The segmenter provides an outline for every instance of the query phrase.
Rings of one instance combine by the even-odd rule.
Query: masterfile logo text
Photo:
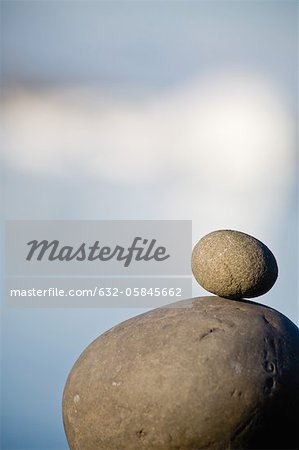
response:
[[[166,247],[156,245],[156,239],[144,239],[141,237],[136,237],[131,245],[127,248],[117,245],[113,248],[105,245],[101,246],[100,241],[95,241],[91,246],[84,242],[77,248],[67,245],[62,245],[57,239],[50,242],[46,240],[39,241],[33,240],[26,244],[31,246],[28,254],[25,260],[30,261],[35,257],[40,262],[45,255],[50,261],[60,260],[61,261],[70,261],[74,259],[78,261],[107,261],[114,258],[118,261],[123,262],[125,267],[129,266],[133,258],[137,261],[149,261],[153,259],[156,261],[163,261],[171,256],[166,253]]]

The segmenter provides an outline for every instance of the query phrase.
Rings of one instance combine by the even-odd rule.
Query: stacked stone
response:
[[[208,291],[219,296],[232,299],[253,298],[264,294],[272,288],[278,276],[278,267],[274,256],[267,246],[250,235],[240,232],[232,230],[220,230],[208,234],[199,241],[194,248],[192,256],[192,268],[194,276],[200,285]]]
[[[121,323],[98,338],[85,350],[73,367],[66,384],[63,400],[64,425],[71,450],[169,450],[298,449],[299,343],[299,330],[289,319],[273,309],[244,299],[256,297],[267,292],[275,283],[278,272],[276,260],[270,250],[261,242],[246,234],[230,230],[221,230],[209,234],[199,241],[193,250],[192,267],[195,278],[207,290],[217,295],[186,300],[154,310]]]

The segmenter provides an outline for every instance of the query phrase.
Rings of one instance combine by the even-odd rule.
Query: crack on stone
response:
[[[274,362],[270,361],[266,361],[265,366],[265,370],[269,373],[275,373],[276,371],[276,367]]]
[[[137,431],[136,430],[136,434],[139,439],[143,439],[146,435],[147,433],[143,430],[145,429],[141,429]]]
[[[270,376],[266,377],[264,385],[264,392],[268,395],[272,394],[272,392],[276,387],[276,376],[278,371],[277,360],[277,350],[275,340],[272,338],[265,337],[264,340],[265,345],[264,352],[264,362],[263,364],[265,372]]]
[[[225,331],[215,327],[214,328],[210,328],[207,332],[203,333],[200,337],[199,335],[198,341],[200,341],[211,335],[214,332],[221,331]]]
[[[240,438],[251,427],[252,423],[256,420],[257,416],[257,409],[255,409],[250,415],[247,420],[246,420],[239,425],[234,432],[232,436],[231,441],[233,441]]]
[[[242,395],[242,392],[237,390],[238,389],[234,389],[231,393],[232,398],[233,397],[238,397],[239,399]]]
[[[274,387],[275,383],[274,378],[270,377],[269,377],[267,378],[266,378],[265,382],[264,391],[269,394]]]
[[[265,323],[269,325],[271,325],[269,321],[266,317],[264,313],[262,316],[262,317]]]

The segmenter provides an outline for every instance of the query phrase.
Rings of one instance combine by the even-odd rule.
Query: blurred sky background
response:
[[[206,233],[219,228],[233,228],[252,234],[266,243],[277,257],[280,273],[276,286],[259,300],[277,309],[298,324],[297,265],[296,141],[297,67],[297,1],[118,1],[9,1],[1,0],[2,88],[2,159],[4,170],[4,219],[193,219],[193,243]],[[72,365],[86,345],[111,326],[142,311],[133,309],[9,309],[2,305],[2,347],[1,450],[39,449],[67,449],[61,418],[61,399],[64,383]],[[205,292],[194,285],[193,296],[201,295]]]

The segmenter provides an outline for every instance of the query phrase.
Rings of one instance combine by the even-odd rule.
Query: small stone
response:
[[[83,353],[75,364],[68,378],[64,392],[63,403],[64,423],[70,450],[172,450],[293,449],[298,448],[299,334],[298,328],[282,314],[270,308],[248,301],[237,301],[211,296],[187,300],[148,312],[119,324],[96,339]]]
[[[192,270],[196,279],[201,286],[208,291],[219,296],[232,299],[251,298],[261,296],[271,289],[277,279],[278,273],[278,267],[274,256],[267,246],[255,238],[249,235],[238,231],[230,230],[220,230],[209,233],[205,236],[195,245],[192,255]]]

